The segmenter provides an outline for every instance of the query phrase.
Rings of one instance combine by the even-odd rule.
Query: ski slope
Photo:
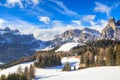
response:
[[[34,80],[120,80],[120,66],[113,66],[109,67],[111,66],[105,67],[96,67],[90,68],[79,70],[67,72],[65,71],[61,71],[61,68],[64,66],[62,65],[63,66],[59,66],[49,67],[44,69],[36,68],[35,71],[35,75],[36,79]],[[3,74],[7,75],[7,74],[11,73],[16,72],[17,69],[20,65],[23,69],[26,66],[31,66],[29,65],[34,63],[32,62],[27,62],[29,63],[24,63],[14,66],[10,68],[8,68],[4,70],[0,71],[0,75]],[[73,57],[66,57],[62,59],[62,64],[64,64],[66,62],[70,62],[70,63],[73,69],[73,66],[77,66],[75,67],[79,66],[79,58]]]
[[[84,45],[80,43],[68,42],[70,43],[66,43],[61,46],[60,47],[60,48],[56,50],[56,52],[61,51],[65,51],[66,52],[70,51],[73,47],[75,47],[79,45]]]
[[[80,70],[67,72],[63,72],[47,70],[46,71],[42,69],[37,69],[37,74],[36,72],[37,80],[120,80],[120,74],[119,76],[120,72],[120,67],[97,67],[95,68],[91,68]]]

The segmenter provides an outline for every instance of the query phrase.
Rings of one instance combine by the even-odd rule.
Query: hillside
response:
[[[67,52],[71,50],[71,49],[75,47],[84,45],[85,44],[71,42],[72,43],[68,42],[70,43],[63,44],[62,46],[59,46],[61,47],[57,49],[56,52],[60,51],[64,51]]]
[[[62,80],[60,79],[65,80],[82,80],[80,79],[85,80],[94,80],[92,79],[97,80],[119,80],[120,78],[120,76],[117,74],[120,74],[120,68],[119,66],[113,67],[114,66],[109,67],[111,66],[105,67],[96,67],[90,68],[79,70],[67,72],[66,71],[62,72],[61,69],[63,65],[62,66],[58,66],[50,67],[43,69],[36,68],[35,71],[35,75],[36,79],[34,80]],[[20,65],[23,69],[26,66],[31,66],[29,65],[34,63],[32,62],[27,62],[29,63],[24,63],[14,66],[10,68],[8,68],[4,70],[0,71],[0,75],[2,74],[6,74],[6,75],[10,73],[16,72],[17,69]],[[76,67],[77,67],[79,63],[79,59],[73,57],[69,58],[65,57],[67,58],[63,58],[62,61],[62,63],[69,62],[70,62],[72,66],[76,65]]]
[[[4,29],[0,29],[0,62],[6,63],[16,60],[20,59],[21,57],[25,57],[33,55],[35,53],[36,49],[40,49],[43,48],[45,43],[44,42],[40,40],[36,40],[32,34],[28,35],[22,34],[17,30],[11,30],[11,29],[7,27]]]

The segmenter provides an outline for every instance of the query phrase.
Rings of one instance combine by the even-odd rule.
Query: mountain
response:
[[[120,20],[117,21],[116,22],[114,18],[110,18],[107,25],[106,26],[102,31],[101,35],[100,32],[96,30],[88,28],[85,28],[81,30],[77,29],[70,29],[61,34],[57,34],[53,40],[47,41],[36,40],[32,34],[28,35],[21,34],[18,30],[12,30],[9,28],[8,27],[4,29],[0,29],[0,62],[1,62],[5,63],[10,61],[19,59],[19,58],[32,55],[36,50],[49,50],[55,48],[55,47],[59,47],[67,43],[85,43],[91,41],[103,39],[110,40],[120,40]]]
[[[77,29],[70,29],[61,34],[56,35],[55,38],[55,39],[50,41],[50,46],[48,47],[54,47],[59,46],[68,42],[84,43],[88,41],[93,41],[93,40],[98,38],[100,36],[100,32],[89,28],[85,28],[81,30]]]
[[[106,26],[102,31],[101,35],[101,39],[104,39],[109,40],[107,39],[112,40],[110,39],[116,40],[120,40],[120,21],[119,19],[116,23],[114,18],[110,18],[107,25]]]
[[[19,58],[32,55],[35,51],[36,49],[40,49],[44,47],[45,46],[45,42],[44,42],[40,40],[36,40],[32,34],[28,35],[21,34],[18,30],[11,30],[11,29],[7,27],[4,29],[0,29],[0,62],[6,63],[11,61],[19,59]]]
[[[85,29],[82,29],[80,36],[79,36],[81,41],[84,43],[89,42],[87,41],[92,41],[98,38],[99,36],[100,38],[100,32],[96,30],[88,28],[83,28]]]

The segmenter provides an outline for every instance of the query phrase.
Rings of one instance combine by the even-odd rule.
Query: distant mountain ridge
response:
[[[7,27],[4,29],[0,29],[0,62],[5,62],[5,63],[10,61],[19,59],[19,58],[32,55],[37,50],[44,50],[48,49],[46,50],[52,49],[56,47],[58,47],[66,43],[74,42],[75,43],[81,43],[85,44],[87,42],[97,40],[102,40],[100,39],[107,40],[120,40],[120,20],[119,20],[115,22],[115,20],[114,18],[110,18],[107,25],[106,26],[102,31],[102,33],[101,33],[98,31],[93,29],[87,28],[81,29],[83,30],[75,29],[70,29],[61,34],[57,34],[53,40],[48,41],[36,40],[32,34],[28,35],[21,34],[19,31],[20,30],[11,30],[11,29]],[[47,49],[44,49],[45,48]]]
[[[91,41],[98,40],[120,40],[120,21],[119,19],[116,23],[114,18],[110,18],[107,25],[106,26],[102,31],[101,34],[99,31],[89,28],[85,28],[81,30],[79,29],[70,29],[61,34],[58,34],[56,35],[54,40],[49,41],[49,46],[46,48],[50,47],[49,48],[53,47],[52,48],[59,46],[61,46],[61,45],[69,42],[84,43]]]
[[[36,40],[32,34],[28,35],[24,35],[22,34],[17,30],[11,30],[11,29],[7,27],[4,29],[0,29],[0,62],[4,62],[4,63],[14,60],[16,60],[22,57],[29,56],[33,54],[34,54],[35,50],[38,49],[43,48],[44,46],[44,42],[40,40]]]
[[[77,29],[72,29],[68,30],[61,34],[56,35],[54,40],[51,41],[51,47],[58,46],[59,46],[65,43],[70,42],[75,42],[84,43],[88,41],[94,41],[92,40],[96,39],[100,36],[100,32],[96,30],[88,28],[85,28],[81,30]]]

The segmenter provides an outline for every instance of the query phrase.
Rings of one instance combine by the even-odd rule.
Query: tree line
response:
[[[18,68],[16,73],[11,73],[6,76],[7,75],[2,75],[0,76],[0,80],[31,80],[35,78],[34,73],[35,72],[34,69],[33,65],[30,65],[29,69],[28,67],[25,67],[24,71],[23,69],[20,65]]]
[[[102,48],[95,47],[98,49],[94,49],[91,47],[89,47],[93,49],[92,50],[88,48],[87,47],[87,51],[86,52],[81,54],[80,63],[81,68],[84,67],[82,68],[86,67],[99,66],[120,66],[120,44],[116,44],[115,46],[108,46],[104,48],[100,47]]]
[[[53,52],[43,51],[44,52],[40,51],[39,51],[37,52],[36,53],[36,62],[34,62],[34,66],[41,68],[49,67],[54,66],[60,66],[61,64],[61,56]]]

